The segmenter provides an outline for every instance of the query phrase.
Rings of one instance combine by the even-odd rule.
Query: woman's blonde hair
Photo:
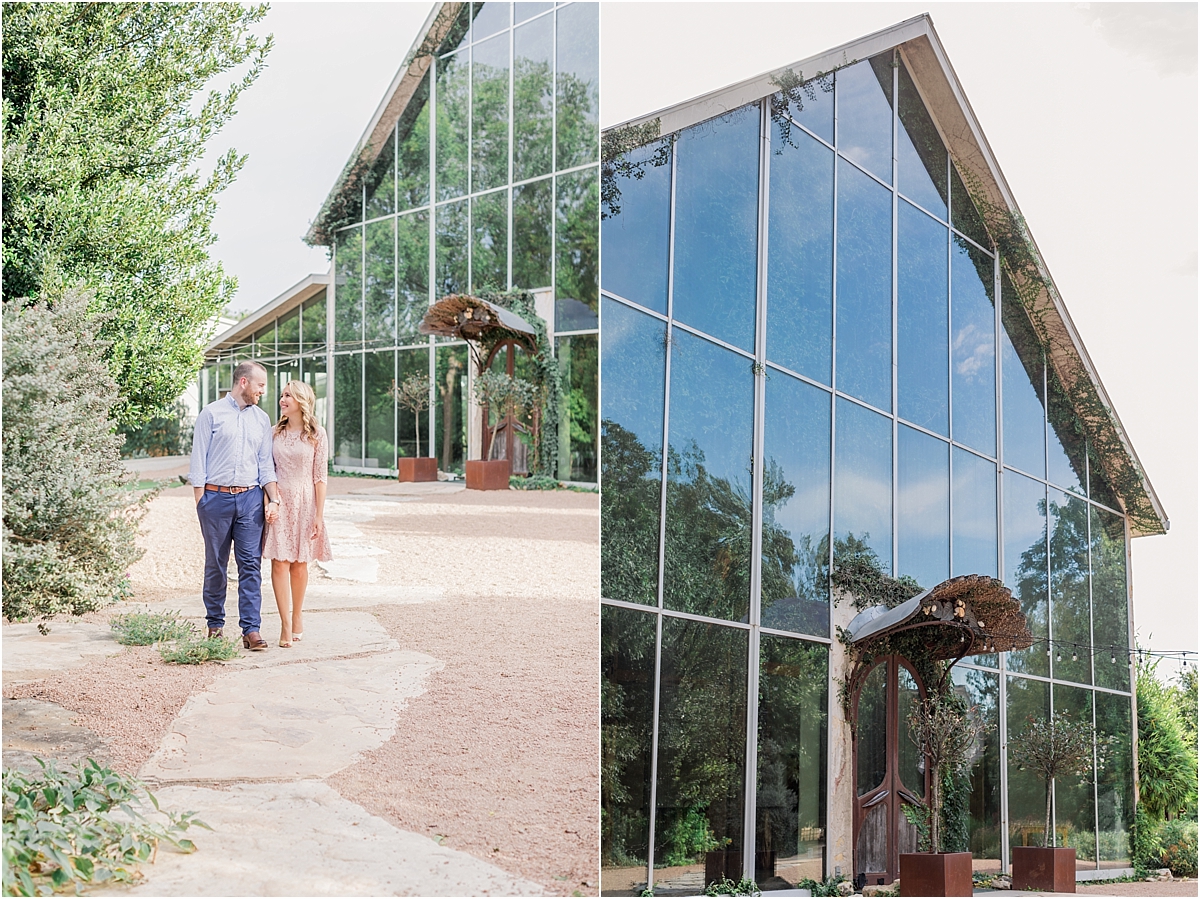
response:
[[[315,445],[318,440],[319,422],[314,413],[316,398],[314,391],[308,384],[298,380],[291,380],[284,385],[284,389],[289,391],[294,402],[299,407],[302,426],[302,438]],[[287,415],[281,415],[274,429],[275,434],[281,433],[287,428],[289,419]]]

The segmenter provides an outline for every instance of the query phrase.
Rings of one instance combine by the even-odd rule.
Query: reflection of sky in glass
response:
[[[615,422],[636,436],[641,446],[655,454],[661,452],[663,421],[665,371],[664,324],[644,314],[604,298],[601,348],[602,400],[601,419]],[[658,471],[650,471],[647,476],[659,477]]]
[[[966,574],[997,575],[997,536],[996,471],[994,463],[956,447],[953,451],[953,505],[954,517],[953,540],[953,576]]]
[[[889,419],[839,397],[836,414],[835,509],[834,524],[836,537],[840,540],[850,535],[865,542],[877,555],[885,574],[892,569],[892,492],[891,423]]]
[[[1040,357],[1036,360],[1025,360],[1027,367],[1019,357],[1006,328],[1000,334],[1002,352],[1004,463],[1042,478],[1045,473],[1045,430],[1043,408],[1040,400],[1042,371]],[[1005,304],[1009,302],[1006,289]],[[1006,288],[1008,283],[1006,278],[1003,283]]]
[[[947,578],[949,569],[949,444],[905,426],[900,426],[898,449],[898,547],[897,574],[913,576],[923,588],[931,588]]]
[[[995,428],[995,326],[993,302],[992,259],[956,239],[952,252],[952,308],[952,355],[953,439],[993,456],[996,451]]]
[[[1090,654],[1087,648],[1091,642],[1088,560],[1088,512],[1085,500],[1049,488],[1050,517],[1050,576],[1053,634],[1055,640],[1079,645],[1076,647],[1060,645],[1061,661],[1056,653],[1053,668],[1055,678],[1080,683],[1091,683]]]
[[[1047,602],[1045,486],[1008,470],[1003,472],[1004,506],[1004,582],[1020,602],[1034,638],[1045,638],[1047,634]],[[1045,646],[1036,642],[1031,649],[1010,654],[1010,668],[1034,674],[1049,674]]]
[[[833,76],[829,76],[827,83],[831,90],[825,90],[816,79],[809,81],[800,91],[802,109],[797,109],[796,104],[792,102],[790,116],[832,146],[834,139],[834,103]]]
[[[552,139],[553,93],[553,17],[545,16],[514,30],[513,44],[514,64],[513,129],[513,182],[549,173],[553,167]]]
[[[620,213],[601,222],[603,288],[661,313],[666,314],[670,204],[670,167],[669,163],[659,166],[647,165],[642,168],[643,178],[617,177],[615,182],[620,191]],[[638,163],[654,156],[656,144],[632,151],[629,155],[630,162]]]
[[[476,41],[485,38],[503,28],[508,27],[510,3],[501,2],[476,3],[475,17],[472,23],[471,39]]]
[[[472,176],[471,189],[475,191],[490,189],[504,183],[508,176],[508,117],[509,93],[509,37],[507,31],[472,47]]]
[[[898,413],[903,419],[948,436],[949,420],[948,330],[947,229],[903,200],[899,204],[897,267]]]
[[[749,106],[725,118],[709,121],[684,132],[676,145],[677,157],[676,191],[674,316],[679,320],[743,349],[753,349],[757,243],[758,111]]]
[[[891,274],[891,193],[844,161],[839,161],[838,186],[837,267],[837,385],[839,389],[885,410],[891,410]]]
[[[905,67],[901,64],[899,68],[899,116],[897,157],[898,177],[898,188],[903,195],[942,218],[946,219],[947,177],[947,154],[940,137]]]
[[[827,384],[831,381],[832,349],[833,189],[833,153],[795,128],[791,137],[795,147],[781,141],[778,125],[773,125],[770,177],[767,351],[768,359]]]
[[[838,108],[838,151],[886,182],[891,183],[892,161],[891,52],[885,55],[838,70],[836,77],[836,85]]]
[[[1129,647],[1126,567],[1124,523],[1119,515],[1091,507],[1091,562],[1093,575],[1094,641],[1097,648],[1096,665],[1096,682],[1098,686],[1124,690],[1130,689],[1128,659],[1124,652]]]

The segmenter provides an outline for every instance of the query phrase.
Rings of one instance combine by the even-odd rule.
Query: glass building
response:
[[[438,3],[305,239],[331,249],[331,273],[308,279],[212,342],[201,382],[201,401],[213,401],[227,388],[232,361],[252,357],[266,364],[271,377],[263,406],[275,413],[279,383],[300,376],[315,387],[330,437],[335,471],[395,474],[397,456],[434,455],[443,471],[462,471],[463,460],[481,455],[480,409],[469,402],[473,372],[464,343],[421,336],[417,329],[427,307],[447,294],[524,289],[533,293],[562,375],[564,396],[557,451],[559,479],[588,482],[597,481],[599,152],[598,5],[593,3],[487,3]],[[429,377],[429,408],[417,418],[397,401],[391,388],[414,373]]]
[[[849,672],[838,634],[856,613],[847,596],[834,603],[830,569],[853,557],[928,589],[955,575],[999,577],[1018,599],[1036,641],[1028,651],[970,656],[953,669],[953,689],[968,699],[984,728],[972,754],[963,845],[979,870],[1006,871],[1012,846],[1040,844],[1046,805],[1044,786],[1008,760],[1008,734],[1059,709],[1094,725],[1100,741],[1090,776],[1053,788],[1053,820],[1061,844],[1076,847],[1079,873],[1127,867],[1135,795],[1129,538],[1164,531],[1167,521],[1052,284],[1029,278],[1041,262],[1031,241],[1013,241],[1016,206],[927,17],[919,17],[830,53],[612,129],[605,136],[638,146],[605,170],[602,235],[602,894],[697,893],[717,875],[752,877],[766,891],[839,873],[890,883],[899,851],[916,850],[898,796],[925,796],[924,764],[905,732],[907,711],[923,688],[907,658],[878,658],[853,697],[838,696]],[[799,71],[829,73],[802,83]]]

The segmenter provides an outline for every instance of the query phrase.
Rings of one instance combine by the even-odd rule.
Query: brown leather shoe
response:
[[[258,631],[252,631],[243,635],[243,643],[244,647],[252,651],[259,651],[266,650],[268,646],[267,642],[263,639]]]
[[[223,637],[222,628],[213,628],[209,627],[207,630],[207,639],[218,638]]]

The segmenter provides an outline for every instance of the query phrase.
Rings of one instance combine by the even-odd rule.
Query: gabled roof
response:
[[[801,61],[605,129],[605,136],[637,128],[667,136],[779,92],[779,82],[794,74],[806,80],[897,47],[964,180],[969,176],[979,199],[991,209],[1001,211],[1020,231],[1019,238],[1028,249],[1028,266],[1022,271],[1007,270],[1019,288],[1028,284],[1031,297],[1026,310],[1048,352],[1050,364],[1098,452],[1099,461],[1128,518],[1132,536],[1166,533],[1170,523],[1073,323],[1046,264],[1024,224],[1024,219],[934,28],[931,18],[924,14]],[[989,231],[996,222],[988,220]]]
[[[464,4],[460,1],[435,3],[358,143],[305,236],[305,240],[312,245],[329,245],[330,232],[341,223],[335,220],[338,210],[348,198],[350,207],[355,204],[354,194],[361,189],[363,176],[373,165],[397,122],[402,116],[431,66],[439,48],[453,27]]]
[[[330,279],[329,274],[318,274],[314,273],[307,276],[252,313],[213,337],[205,349],[205,354],[211,354],[227,346],[243,343],[266,322],[284,315],[318,294],[328,286]]]

